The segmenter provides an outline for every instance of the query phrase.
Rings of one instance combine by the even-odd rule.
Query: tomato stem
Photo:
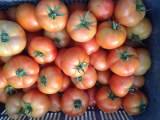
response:
[[[145,106],[144,102],[142,98],[140,101],[140,107],[139,105],[140,111],[141,113],[145,111],[146,107],[146,104]]]
[[[80,62],[79,65],[72,69],[77,69],[80,74],[80,70],[84,73],[85,73],[84,68],[85,67],[89,65],[88,63],[84,62]]]
[[[43,84],[45,87],[47,83],[47,80],[45,76],[40,76],[40,79],[39,77],[41,84]]]
[[[128,53],[128,49],[130,48],[127,48],[123,53],[116,49],[116,52],[120,55],[120,59],[125,61],[130,60],[128,59],[134,56],[135,55],[130,54],[126,54]]]
[[[29,74],[27,74],[23,69],[19,69],[16,71],[16,75],[20,78],[21,78],[25,76],[29,76]]]
[[[113,92],[109,92],[109,98],[112,100],[114,100],[116,97],[114,93]]]
[[[119,28],[119,24],[115,23],[115,21],[112,21],[111,24],[112,29],[114,30],[118,30]]]
[[[54,44],[58,47],[60,47],[60,39],[58,38],[54,38]]]
[[[139,12],[146,11],[145,7],[141,1],[142,0],[136,0],[136,10]]]
[[[138,42],[138,45],[141,46],[145,46],[143,42],[142,43],[142,39],[141,41],[139,35],[132,34],[131,39],[131,45],[133,46],[135,42]]]
[[[82,77],[78,77],[73,79],[77,82],[81,82],[82,81]]]
[[[6,85],[4,89],[3,94],[8,93],[6,94],[13,95],[15,91],[14,91],[12,86],[10,85]]]
[[[25,107],[26,108],[21,107],[20,112],[19,110],[18,114],[26,115],[32,113],[33,110],[31,104],[24,101],[23,102],[23,103]]]
[[[7,33],[3,31],[0,35],[1,41],[2,42],[8,42],[10,38],[8,34]]]
[[[44,57],[44,54],[42,52],[38,51],[34,51],[34,53],[32,53],[36,56],[34,57]]]
[[[133,93],[135,90],[136,89],[132,86],[127,90],[131,93]]]
[[[74,100],[74,106],[76,109],[80,109],[82,107],[82,103],[81,100]]]

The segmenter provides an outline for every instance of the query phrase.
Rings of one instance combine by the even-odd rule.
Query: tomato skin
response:
[[[117,19],[120,24],[130,27],[132,26],[136,26],[144,17],[146,12],[144,11],[140,11],[142,10],[139,11],[135,8],[137,8],[136,1],[137,0],[118,0],[115,8],[114,15],[116,19]],[[143,0],[138,0],[140,1],[140,5],[144,7],[144,9],[145,11],[145,7],[142,1]]]
[[[50,62],[54,61],[54,60],[56,57],[57,53],[57,49],[53,42],[52,41],[52,40],[46,37],[45,37],[37,36],[39,37],[34,37],[30,42],[29,46],[28,47],[28,52],[31,57],[34,58],[35,61],[40,64],[50,63]]]
[[[113,73],[109,70],[105,70],[107,71],[97,71],[97,81],[103,85],[108,85],[109,84],[109,80],[112,74]]]
[[[48,67],[44,67],[41,71],[39,77],[37,81],[38,85],[38,89],[42,92],[46,94],[53,94],[57,92],[61,89],[63,84],[63,80],[62,73],[58,67],[54,66],[46,66]]]
[[[8,8],[6,12],[6,15],[8,19],[12,21],[16,21],[16,13],[17,7],[10,7],[12,8]]]
[[[63,92],[69,88],[71,84],[71,80],[69,76],[68,76],[63,73],[62,74],[63,80],[63,84],[61,90],[60,88],[59,92]]]
[[[25,114],[29,117],[34,118],[39,118],[45,115],[49,110],[51,103],[48,95],[44,94],[39,91],[35,89],[31,90],[24,94],[24,95],[22,99],[21,105],[24,111],[25,109],[27,112],[26,105],[23,103],[25,102],[29,104],[29,106],[33,109],[30,112],[30,114]]]
[[[1,10],[0,12],[0,20],[6,20],[7,19],[5,15]]]
[[[3,72],[3,67],[0,67],[0,89],[3,89],[7,84],[7,82],[4,76],[2,70]]]
[[[39,67],[38,65],[34,60],[27,56],[21,55],[19,55],[14,57],[6,63],[3,68],[3,74],[6,79],[11,86],[15,88],[25,88],[29,87],[35,83],[37,81],[39,72]]]
[[[5,92],[4,94],[4,89],[0,89],[0,102],[2,103],[6,103],[7,100],[9,95]]]
[[[66,114],[72,117],[76,117],[81,115],[84,114],[88,106],[89,100],[87,93],[82,90],[75,88],[68,88],[70,89],[66,90],[62,96],[61,101],[61,110]]]
[[[61,58],[61,68],[65,74],[69,76],[74,78],[82,76],[88,69],[89,61],[89,57],[83,49],[78,47],[74,47],[70,48],[65,52]]]
[[[86,42],[90,40],[94,37],[96,33],[97,21],[95,17],[92,13],[86,11],[76,11],[72,13],[68,20],[67,26],[67,30],[69,34],[74,41],[81,42]],[[76,27],[81,24],[81,22],[80,15],[83,20],[88,12],[89,13],[86,21],[84,22],[94,22],[92,23],[86,26],[88,26],[88,28],[87,28],[83,26],[78,29],[75,30]]]
[[[136,69],[135,74],[136,75],[142,75],[146,73],[151,66],[151,61],[152,63],[151,59],[150,54],[148,50],[144,48],[137,48],[136,51],[137,51],[140,62],[140,64],[138,68]]]
[[[148,103],[148,100],[145,94],[140,91],[136,90],[136,91],[132,93],[128,93],[123,99],[122,104],[123,109],[130,115],[137,115],[143,112],[145,111],[143,110],[145,110]],[[144,104],[141,104],[142,103]]]
[[[57,32],[64,29],[67,23],[68,17],[68,10],[65,4],[62,2],[58,0],[51,1],[49,0],[41,0],[36,7],[36,11],[35,11],[38,22],[42,28],[46,30],[46,31],[53,32]],[[59,14],[63,14],[60,16],[54,16],[54,14],[52,14],[53,10],[57,7],[60,6],[58,9],[56,13]],[[52,12],[49,10],[52,9]],[[50,9],[48,8],[49,6],[50,8]],[[52,17],[50,17],[51,15]],[[53,19],[51,18],[53,17]]]
[[[111,70],[111,71],[120,76],[128,76],[134,74],[140,63],[139,60],[136,50],[131,47],[127,46],[122,46],[120,47],[115,50],[111,50],[108,56],[107,60],[109,67]],[[120,53],[124,53],[123,54],[124,56],[121,56]],[[126,56],[128,55],[132,55],[132,57],[130,57]],[[124,55],[125,53],[126,50],[127,52],[127,54],[127,55],[126,55]]]
[[[79,89],[87,89],[91,88],[96,84],[97,80],[97,75],[96,71],[93,66],[90,65],[88,68],[88,69],[85,74],[80,77],[76,78],[71,78],[71,79],[75,86],[76,87]]]
[[[108,54],[105,50],[101,49],[99,49],[99,50],[93,53],[89,56],[90,58],[90,64],[93,65],[96,70],[102,71],[106,71],[108,69],[108,65],[107,60]]]
[[[36,89],[37,87],[37,82],[35,83],[31,86],[27,88],[23,88],[23,90],[22,88],[23,92],[25,92],[25,93],[33,89]]]
[[[96,103],[99,109],[100,109],[104,112],[109,113],[115,112],[119,109],[120,109],[122,103],[122,99],[118,97],[114,97],[116,96],[114,94],[108,86],[102,86],[98,91],[96,94]]]
[[[145,82],[145,77],[142,75],[138,76],[134,76],[133,79],[133,86],[138,89],[144,86]]]
[[[89,101],[89,106],[95,106],[96,104],[95,96],[97,92],[97,88],[95,87],[93,87],[86,90],[87,95],[88,93]]]
[[[98,30],[96,34],[96,38],[95,36],[97,42],[102,48],[107,49],[114,49],[120,46],[125,42],[127,34],[125,27],[121,25],[118,26],[120,27],[114,28],[113,29],[113,24],[117,24],[112,22],[106,21],[108,22],[104,21],[106,22],[102,22],[99,26],[101,27],[98,27]]]
[[[61,103],[60,105],[61,101],[59,95],[57,93],[49,95],[51,103],[50,110],[48,111],[56,112],[60,111],[61,107]]]
[[[21,26],[16,23],[11,21],[1,20],[0,23],[0,32],[1,30],[0,35],[3,36],[1,39],[2,42],[0,42],[0,56],[10,56],[18,54],[21,52],[22,52],[26,45],[26,36],[24,31]]]
[[[74,46],[80,47],[84,49],[88,55],[90,55],[98,50],[100,46],[98,44],[95,39],[95,38],[92,39],[86,42],[74,42]]]
[[[0,57],[0,60],[4,63],[8,62],[13,56],[7,56],[3,57]]]
[[[99,21],[107,20],[108,18],[112,16],[114,9],[114,1],[112,0],[89,0],[88,7],[89,11],[90,9],[91,11]]]
[[[35,32],[41,30],[41,26],[39,24],[35,15],[35,13],[36,5],[35,5],[28,3],[24,3],[22,4],[17,7],[16,14],[16,21],[26,30],[30,32]]]
[[[72,4],[68,6],[69,13],[70,15],[75,11],[79,11],[77,10],[82,11],[86,11],[87,9],[87,8],[86,4],[79,2],[73,2]]]
[[[133,81],[133,76],[122,77],[115,74],[113,75],[112,76],[109,81],[109,85],[114,94],[119,97],[124,97],[128,93],[130,88],[132,87]]]

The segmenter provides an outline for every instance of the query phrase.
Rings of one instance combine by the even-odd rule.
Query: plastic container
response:
[[[160,70],[160,22],[160,0],[143,0],[147,8],[152,10],[147,12],[147,17],[151,20],[153,27],[153,31],[151,37],[147,40],[145,40],[146,47],[148,48],[151,54],[152,61],[152,65],[149,71],[147,72],[146,77],[146,82],[145,86],[143,89],[144,93],[145,92],[149,99],[149,103],[147,108],[145,112],[137,116],[130,116],[126,114],[122,109],[117,112],[110,114],[105,113],[101,111],[97,108],[88,108],[88,111],[82,116],[76,118],[72,118],[68,116],[63,114],[62,112],[52,113],[48,113],[43,117],[39,119],[44,120],[72,120],[70,119],[77,120],[160,120]],[[38,3],[38,0],[0,0],[0,10],[4,10],[12,6],[15,6],[25,2],[28,2],[36,4]],[[0,104],[0,120],[7,120],[11,119],[6,115],[4,104]],[[87,0],[61,0],[67,4],[69,4],[76,1],[79,2],[83,2],[87,3]],[[32,120],[32,119],[25,117],[18,119],[21,120]]]

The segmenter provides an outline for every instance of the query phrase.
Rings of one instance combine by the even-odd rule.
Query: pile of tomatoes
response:
[[[16,7],[9,8],[5,13],[0,12],[0,58],[1,62],[0,73],[0,101],[4,103],[7,113],[11,118],[16,119],[22,116],[26,116],[34,118],[38,118],[43,116],[49,111],[56,112],[60,110],[72,117],[76,117],[84,114],[88,106],[96,106],[101,110],[107,113],[115,112],[122,107],[129,115],[137,115],[146,109],[148,102],[146,95],[138,89],[144,86],[145,80],[144,75],[151,66],[151,60],[149,51],[146,48],[142,47],[144,45],[143,41],[149,37],[152,31],[152,26],[150,21],[145,16],[147,10],[141,0],[89,0],[87,5],[82,3],[74,3],[71,5],[67,6],[62,2],[58,0],[41,0],[37,5],[26,3],[20,5]]]

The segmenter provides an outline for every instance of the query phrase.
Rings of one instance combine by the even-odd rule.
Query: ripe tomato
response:
[[[100,46],[98,44],[95,39],[95,38],[92,39],[86,42],[74,42],[74,46],[80,47],[84,49],[88,55],[90,55],[98,50]]]
[[[12,21],[16,21],[16,13],[17,7],[10,7],[12,8],[8,8],[6,12],[6,15],[8,19]]]
[[[5,15],[1,10],[0,12],[0,20],[6,20],[7,19]]]
[[[61,58],[61,68],[65,74],[69,76],[74,78],[82,76],[88,69],[89,61],[89,57],[83,49],[78,47],[74,47],[70,48],[65,52]]]
[[[150,54],[148,50],[144,48],[137,48],[136,51],[137,51],[140,62],[140,64],[138,68],[136,69],[135,74],[136,75],[142,75],[146,73],[151,66],[151,59]]]
[[[35,5],[28,3],[24,3],[22,4],[17,7],[16,14],[16,21],[26,30],[30,32],[35,32],[40,30],[41,28],[41,27],[38,22],[36,17],[35,14],[36,5]]]
[[[40,64],[43,64],[52,62],[56,57],[57,53],[57,49],[53,42],[49,38],[45,37],[38,36],[40,37],[35,37],[31,40],[29,45],[28,48],[28,52],[31,57],[34,58],[35,61]]]
[[[62,74],[59,68],[55,66],[48,66],[46,67],[45,67],[41,70],[39,78],[37,81],[38,85],[38,89],[42,92],[46,94],[53,94],[59,91],[62,87],[63,83],[63,79]]]
[[[93,87],[86,90],[87,95],[88,93],[89,101],[89,106],[95,106],[96,104],[95,96],[97,92],[97,88],[95,87]]]
[[[2,72],[3,68],[4,67],[0,67],[0,89],[2,89],[8,84]]]
[[[145,78],[142,74],[141,76],[134,76],[133,79],[133,84],[134,88],[137,88],[138,89],[144,86],[145,82]]]
[[[88,106],[89,100],[87,93],[82,90],[75,88],[68,88],[70,89],[66,90],[62,96],[61,101],[61,110],[66,114],[72,117],[76,117],[81,115],[84,114]]]
[[[122,99],[116,96],[115,95],[108,86],[102,86],[98,91],[96,94],[95,99],[96,97],[96,103],[99,109],[107,113],[110,113],[115,112],[120,108],[122,103]]]
[[[41,25],[41,27],[47,31],[52,32],[57,32],[64,29],[67,23],[68,17],[68,11],[66,5],[62,2],[58,0],[50,1],[52,0],[41,0],[38,4],[36,8],[36,16],[40,25]]]
[[[0,60],[4,63],[8,62],[13,56],[7,56],[3,57],[4,56],[0,57]]]
[[[109,81],[109,85],[114,94],[119,97],[124,97],[126,94],[127,96],[127,94],[132,86],[133,82],[133,76],[122,77],[115,74],[113,75],[112,76]]]
[[[104,22],[99,25],[101,27],[99,27],[97,32],[96,35],[96,40],[97,42],[102,48],[107,49],[114,49],[122,45],[126,39],[127,33],[125,27],[116,23],[113,21],[111,22],[107,21],[106,23],[106,21]]]
[[[63,92],[69,88],[71,83],[70,77],[66,75],[63,73],[62,74],[63,79],[62,77],[63,81],[62,87],[59,91],[59,92]]]
[[[93,66],[90,65],[88,68],[88,69],[85,74],[79,77],[75,78],[71,78],[71,79],[75,86],[76,87],[80,89],[87,89],[91,88],[96,84],[97,80],[97,75],[96,71]]]
[[[107,57],[108,55],[106,51],[102,49],[99,49],[99,50],[93,53],[89,56],[90,58],[90,64],[93,65],[96,70],[102,71],[106,71],[108,68]]]
[[[44,116],[49,110],[51,103],[49,98],[50,97],[46,95],[35,89],[33,90],[31,90],[24,94],[23,99],[22,97],[21,107],[22,105],[20,112],[19,112],[20,114],[28,116],[28,117],[37,118]]]
[[[7,99],[5,106],[6,111],[10,118],[14,119],[15,120],[22,116],[23,115],[18,114],[21,109],[21,104],[22,98],[24,94],[25,93],[19,92],[21,93],[18,93],[12,96],[9,96]]]
[[[148,103],[148,100],[144,93],[143,93],[140,91],[136,91],[133,93],[129,93],[123,98],[122,102],[122,106],[125,111],[130,115],[137,115],[145,111],[146,108]]]
[[[10,21],[1,20],[0,23],[0,37],[1,35],[0,42],[1,40],[0,45],[0,56],[10,56],[18,54],[25,48],[26,44],[26,36],[24,31],[21,26],[14,22]]]
[[[60,111],[61,107],[60,101],[61,102],[59,95],[56,93],[54,94],[49,95],[51,103],[49,111],[56,112]]]
[[[67,30],[72,39],[78,42],[86,42],[92,39],[96,33],[97,21],[94,15],[88,11],[76,11],[72,13],[68,21],[67,26]]]
[[[35,83],[37,81],[39,72],[39,67],[38,65],[34,60],[27,56],[21,55],[19,55],[14,57],[6,63],[3,68],[3,74],[7,81],[9,85],[10,85],[15,88],[25,88],[29,87]]]
[[[87,9],[87,7],[85,3],[77,2],[74,1],[71,5],[68,6],[69,14],[71,15],[73,12],[78,11],[86,11]]]
[[[131,26],[135,26],[144,18],[146,11],[146,9],[142,1],[143,0],[118,0],[116,4],[116,5],[115,9],[114,14],[119,23],[123,25],[131,27]]]
[[[62,48],[68,46],[71,40],[71,39],[66,29],[63,29],[63,30],[56,32],[52,32],[44,31],[44,36],[45,36],[53,40],[54,44],[59,48]]]
[[[111,71],[120,76],[128,76],[134,74],[139,65],[140,61],[139,63],[139,60],[136,50],[131,47],[127,46],[122,46],[120,47],[115,50],[110,51],[109,55],[108,56],[107,60],[109,67],[111,70]]]
[[[90,9],[91,11],[95,16],[97,19],[101,21],[106,20],[110,17],[112,16],[114,9],[114,1],[112,0],[89,0],[88,7],[89,11]]]
[[[113,73],[109,70],[105,70],[107,71],[97,71],[97,78],[98,82],[102,84],[103,85],[108,85],[109,84],[109,80],[112,74]]]
[[[0,89],[0,102],[2,103],[6,103],[7,99],[9,95],[6,91],[4,94],[4,89]]]
[[[24,93],[25,91],[25,93],[33,89],[37,88],[37,83],[36,81],[33,85],[27,88],[24,88],[22,89]]]

